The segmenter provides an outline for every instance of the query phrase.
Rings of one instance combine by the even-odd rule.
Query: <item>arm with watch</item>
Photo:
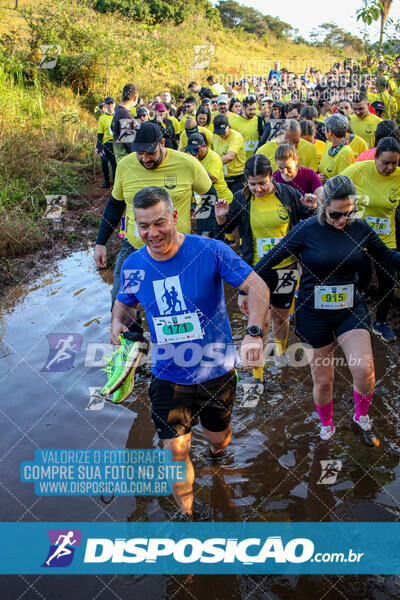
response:
[[[273,248],[255,265],[254,270],[264,281],[268,285],[269,276],[273,267],[277,265],[283,260],[292,254],[298,257],[299,252],[302,246],[302,232],[304,221],[302,221],[291,229],[285,237]],[[249,317],[249,299],[246,291],[239,287],[238,305],[240,310],[245,316]]]
[[[248,309],[248,325],[241,346],[241,360],[244,368],[256,368],[264,365],[263,350],[263,331],[269,306],[269,302],[270,296],[269,289],[263,280],[253,270],[239,287],[239,290],[246,294]]]

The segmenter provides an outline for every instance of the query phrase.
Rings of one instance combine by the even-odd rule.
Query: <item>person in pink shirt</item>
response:
[[[275,158],[278,168],[273,174],[274,181],[288,185],[295,188],[304,196],[310,194],[319,198],[322,193],[322,185],[319,177],[313,170],[299,165],[299,159],[295,148],[290,144],[282,144],[276,149]]]
[[[380,140],[386,137],[393,136],[400,144],[400,130],[393,121],[388,119],[382,121],[379,123],[375,132],[375,143],[374,147],[367,150],[363,152],[356,158],[356,162],[363,161],[371,160],[375,160],[376,148],[377,145]]]

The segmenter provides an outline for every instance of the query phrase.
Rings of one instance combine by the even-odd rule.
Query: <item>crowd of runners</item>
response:
[[[111,342],[118,347],[107,361],[108,381],[100,392],[118,403],[128,398],[134,387],[135,370],[148,347],[148,335],[144,332],[139,305],[145,310],[151,340],[152,378],[149,388],[152,418],[163,447],[172,449],[174,459],[186,461],[187,481],[174,485],[174,495],[184,515],[192,514],[194,473],[190,458],[191,428],[199,419],[214,457],[222,453],[233,435],[230,423],[236,389],[238,356],[234,345],[225,301],[223,281],[238,289],[238,305],[247,322],[241,349],[241,366],[252,370],[255,384],[269,375],[264,366],[271,326],[276,355],[284,361],[291,319],[295,334],[302,343],[312,372],[314,404],[321,421],[320,437],[326,442],[335,434],[333,411],[334,350],[339,344],[347,360],[353,384],[354,410],[349,423],[365,446],[379,446],[379,440],[368,415],[375,384],[371,331],[387,344],[397,340],[388,319],[400,263],[399,208],[400,198],[400,132],[397,124],[400,113],[400,56],[390,68],[381,55],[375,63],[370,57],[360,65],[348,60],[325,73],[312,67],[297,75],[275,62],[268,74],[234,82],[210,74],[203,83],[190,82],[187,92],[174,97],[165,89],[145,103],[135,84],[125,84],[118,107],[110,95],[101,103],[96,150],[101,159],[104,176],[103,188],[110,188],[95,247],[95,260],[100,269],[107,266],[106,242],[117,227],[123,239],[113,272]],[[372,281],[376,281],[373,308],[366,305]]]

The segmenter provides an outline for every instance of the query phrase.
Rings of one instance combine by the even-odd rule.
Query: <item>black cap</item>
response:
[[[105,99],[105,104],[114,103],[115,103],[115,99],[111,96],[107,96]]]
[[[201,146],[205,145],[205,140],[202,134],[198,133],[194,133],[188,137],[188,143],[184,150],[186,150],[193,154],[197,154],[198,150]]]
[[[201,87],[200,91],[199,92],[199,96],[201,99],[206,98],[211,99],[213,95],[211,90],[209,88],[205,87]]]
[[[371,105],[374,109],[375,110],[381,111],[385,110],[385,106],[383,102],[377,101],[373,101]]]
[[[144,152],[153,153],[156,148],[158,143],[163,139],[163,135],[160,127],[156,123],[144,122],[140,127],[136,134],[135,140],[132,148],[134,152]]]
[[[101,107],[105,106],[105,102],[101,102],[99,105],[99,108],[103,108]]]
[[[148,114],[148,112],[147,108],[143,107],[139,107],[136,113],[138,117]]]
[[[226,130],[229,125],[229,121],[227,116],[222,114],[218,115],[216,115],[213,121],[214,127],[214,133],[220,135],[221,135],[225,134]]]

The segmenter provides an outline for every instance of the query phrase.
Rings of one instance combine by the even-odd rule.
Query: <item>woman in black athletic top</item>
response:
[[[256,272],[266,279],[271,268],[288,256],[295,255],[303,267],[296,306],[296,333],[303,342],[310,363],[314,386],[313,396],[322,425],[320,437],[328,440],[335,432],[332,417],[332,392],[334,376],[334,355],[335,339],[339,343],[346,357],[353,380],[355,412],[352,422],[353,429],[360,434],[362,442],[370,446],[379,445],[379,441],[373,433],[367,412],[373,396],[375,382],[374,367],[370,337],[370,320],[367,308],[357,289],[357,270],[361,262],[364,250],[381,265],[400,267],[400,253],[389,249],[365,220],[356,219],[356,207],[354,203],[356,188],[348,177],[339,175],[327,181],[323,190],[318,215],[300,222],[269,252],[255,266]]]

